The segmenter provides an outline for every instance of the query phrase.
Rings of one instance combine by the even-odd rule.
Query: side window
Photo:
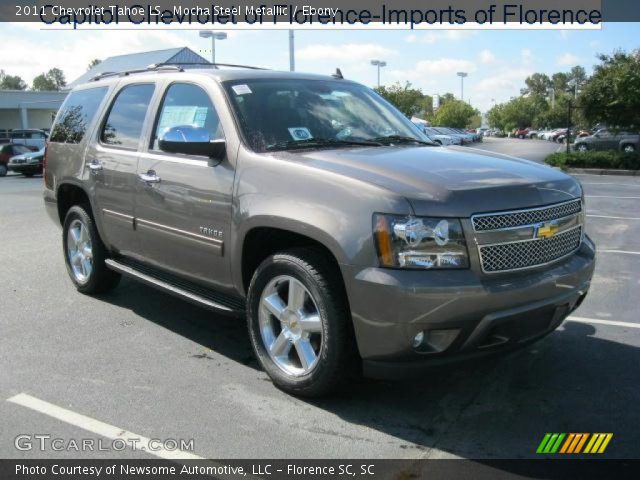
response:
[[[87,127],[93,119],[97,111],[107,92],[108,87],[99,87],[72,92],[66,99],[57,115],[56,120],[51,132],[50,141],[61,143],[79,143],[85,135]]]
[[[172,128],[183,126],[190,126],[206,130],[212,139],[222,138],[223,134],[217,113],[214,108],[209,95],[201,88],[192,84],[175,83],[168,88],[159,111],[151,148],[158,151],[158,139],[163,133]]]
[[[104,144],[118,146],[132,149],[136,149],[140,138],[146,113],[154,91],[154,84],[129,85],[119,92],[112,105],[101,133],[101,140]]]

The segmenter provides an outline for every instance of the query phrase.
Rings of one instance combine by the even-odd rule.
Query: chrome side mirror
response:
[[[169,153],[176,153],[190,155],[204,156],[218,160],[222,160],[226,151],[226,143],[224,139],[212,139],[209,131],[201,127],[197,127],[190,125],[184,125],[182,126],[176,126],[166,129],[160,136],[158,142],[158,147],[163,151]]]

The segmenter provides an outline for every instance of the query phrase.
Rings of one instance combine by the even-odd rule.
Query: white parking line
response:
[[[584,197],[589,198],[600,198],[619,199],[640,199],[640,196],[609,196],[591,195],[587,195]]]
[[[20,393],[6,400],[7,401],[41,413],[69,424],[112,440],[121,439],[128,445],[135,445],[137,450],[143,450],[148,453],[164,459],[197,460],[202,460],[202,457],[180,450],[172,451],[164,449],[156,440],[150,445],[151,439],[142,436],[108,424],[92,418],[55,405],[39,399],[24,393]]]
[[[587,214],[587,217],[600,218],[612,219],[625,220],[640,220],[640,217],[625,217],[611,216],[601,215]]]
[[[640,255],[640,252],[632,251],[615,250],[611,249],[605,249],[603,250],[597,249],[597,253],[608,253],[625,254],[636,255]]]
[[[569,321],[592,324],[599,324],[604,325],[617,326],[631,328],[640,328],[640,324],[636,323],[625,322],[606,320],[594,319],[581,317],[568,316],[567,319]]]

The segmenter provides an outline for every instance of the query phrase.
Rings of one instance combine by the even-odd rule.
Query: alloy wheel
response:
[[[75,218],[70,225],[67,234],[67,253],[69,264],[76,280],[82,284],[86,283],[90,278],[93,268],[93,253],[91,239],[87,228],[81,220]]]
[[[273,362],[282,370],[289,375],[296,376],[306,375],[316,367],[323,345],[323,338],[322,319],[315,300],[307,288],[298,280],[291,276],[284,275],[273,278],[266,286],[261,294],[258,317],[261,336],[265,348]]]

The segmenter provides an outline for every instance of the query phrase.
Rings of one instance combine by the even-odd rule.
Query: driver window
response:
[[[205,129],[209,133],[212,140],[224,138],[219,119],[208,94],[201,88],[192,84],[174,83],[167,90],[160,109],[152,142],[151,148],[159,151],[158,142],[161,135],[168,130],[175,127],[188,126]]]

